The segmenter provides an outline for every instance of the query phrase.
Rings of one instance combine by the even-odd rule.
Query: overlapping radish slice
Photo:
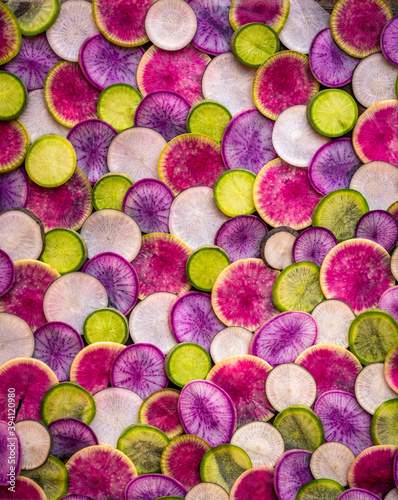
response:
[[[386,495],[385,500],[397,500],[398,498],[398,488],[395,488],[392,490]],[[373,498],[375,497],[370,497]],[[357,499],[352,499],[355,500]],[[358,500],[360,500],[359,498]]]
[[[391,251],[396,245],[398,238],[398,223],[394,216],[385,210],[373,210],[362,216],[357,225],[355,232],[355,237],[368,239],[374,241],[384,247],[387,251]]]
[[[32,357],[35,346],[35,339],[29,326],[23,319],[13,314],[4,313],[0,313],[0,341],[2,348],[0,355],[0,365],[16,358],[28,358]]]
[[[188,492],[186,496],[186,500],[207,500],[209,497],[213,500],[228,500],[229,496],[225,489],[220,486],[213,483],[200,483],[190,490]]]
[[[268,232],[263,238],[260,245],[261,257],[265,264],[272,269],[282,270],[294,263],[293,262],[293,250],[294,244],[299,234],[297,231],[287,226],[279,226]]]
[[[52,441],[51,454],[60,460],[65,461],[77,452],[84,448],[91,446],[98,445],[98,439],[90,427],[85,423],[80,420],[73,418],[62,418],[50,422],[48,426],[52,437]]]
[[[178,402],[180,394],[180,391],[173,389],[163,389],[154,392],[145,399],[139,410],[139,423],[150,425],[157,428],[166,434],[169,439],[173,439],[183,433],[183,429],[179,419],[178,410]]]
[[[369,414],[373,415],[379,406],[386,401],[397,398],[397,394],[389,385],[385,376],[385,365],[382,363],[373,363],[364,367],[357,377],[355,383],[355,394],[357,401]]]
[[[28,179],[25,172],[22,168],[18,168],[12,171],[3,173],[0,174],[0,212],[12,208],[24,208],[27,204],[29,192],[29,188]]]
[[[338,498],[338,500],[376,500],[381,497],[379,496],[374,494],[369,491],[366,490],[361,488],[349,488],[349,489],[342,493]],[[393,497],[390,499],[387,494],[386,499],[387,500],[393,500]]]
[[[21,476],[30,478],[38,484],[43,490],[47,498],[47,499],[58,498],[67,493],[69,481],[68,471],[63,463],[55,457],[49,456],[43,465],[30,471],[22,471]]]
[[[348,446],[339,442],[326,442],[313,452],[310,463],[310,469],[315,479],[322,479],[322,478],[334,480],[344,487],[348,485],[348,472],[355,458],[354,454]]]
[[[274,471],[272,467],[266,466],[257,466],[248,470],[240,475],[234,484],[231,490],[230,495],[231,500],[244,500],[250,498],[255,498],[259,500],[278,500],[274,488]]]
[[[3,3],[0,7],[0,18],[1,22],[0,37],[0,64],[7,63],[17,55],[21,47],[21,29],[17,19],[11,10]]]
[[[398,349],[395,345],[388,353],[384,365],[384,373],[385,379],[390,388],[398,394]]]
[[[36,482],[29,478],[21,476],[17,476],[15,480],[15,488],[18,490],[10,490],[10,485],[4,486],[0,486],[0,495],[3,500],[10,500],[15,499],[15,491],[18,491],[18,494],[23,495],[21,498],[28,498],[31,500],[47,500],[47,497],[43,490]]]
[[[275,466],[274,486],[279,500],[295,500],[298,492],[302,487],[313,479],[310,467],[311,452],[304,450],[291,450],[282,454]]]
[[[269,25],[277,34],[281,31],[287,20],[289,12],[289,2],[286,0],[274,0],[269,3],[259,3],[254,0],[232,0],[229,18],[233,29],[236,30],[243,25],[254,22],[259,22]]]
[[[397,19],[393,18],[385,25],[380,38],[381,49],[384,56],[391,64],[398,65],[398,61],[396,53],[397,43]]]
[[[17,476],[21,473],[22,455],[22,450],[20,438],[13,428],[9,430],[8,423],[4,421],[0,421],[0,448],[2,451],[0,462],[0,488],[3,486],[9,486],[8,480],[9,482],[13,475]],[[9,458],[6,453],[7,449],[9,452]]]
[[[14,264],[11,258],[4,250],[0,250],[0,296],[5,294],[10,289],[14,282],[15,276]]]
[[[350,306],[341,300],[337,299],[328,299],[321,302],[315,307],[311,313],[317,324],[318,332],[316,344],[329,344],[336,345],[341,347],[348,348],[349,344],[348,337],[350,325],[355,318],[355,315]]]
[[[159,495],[164,496],[174,496],[185,497],[187,490],[180,482],[170,477],[160,474],[145,474],[130,481],[127,486],[125,492],[125,500],[147,500],[149,497],[154,499],[159,498]]]
[[[0,160],[0,174],[2,175],[6,172],[12,171],[22,164],[29,148],[29,134],[22,122],[15,120],[9,121],[0,121],[0,145],[2,149],[2,156]]]
[[[248,330],[241,327],[227,327],[220,331],[213,339],[210,346],[210,353],[214,363],[218,363],[224,359],[232,356],[249,354],[249,347],[253,334]]]
[[[25,420],[21,420],[15,424],[15,432],[20,440],[22,460],[21,465],[22,469],[27,470],[32,470],[42,465],[47,459],[50,453],[52,442],[52,438],[48,428],[39,421],[27,419]]]
[[[308,261],[313,262],[317,265],[320,266],[328,253],[333,247],[337,245],[337,240],[331,231],[322,227],[312,227],[303,231],[295,241],[292,250],[294,262]]]

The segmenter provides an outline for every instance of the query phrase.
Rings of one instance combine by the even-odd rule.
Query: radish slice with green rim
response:
[[[213,483],[200,483],[190,490],[188,492],[185,498],[187,500],[207,500],[210,498],[213,500],[229,500],[229,496],[225,489],[220,486]]]
[[[260,248],[261,252],[261,258],[267,266],[273,269],[282,270],[294,263],[293,262],[293,251],[294,245],[299,233],[293,229],[287,226],[280,226],[273,229],[266,234],[262,239]]]
[[[222,212],[231,217],[242,215],[247,215],[251,214],[256,210],[253,201],[253,187],[256,177],[255,173],[242,169],[233,169],[223,173],[217,180],[214,187],[214,198],[218,207]]]
[[[90,427],[80,420],[72,418],[62,418],[51,422],[48,426],[52,436],[53,441],[51,450],[51,454],[60,460],[65,461],[67,460],[75,453],[86,447],[91,446],[98,445],[98,439]]]
[[[21,47],[21,29],[18,20],[6,4],[0,4],[0,18],[1,22],[0,37],[0,64],[5,64],[14,58],[18,53]]]
[[[12,208],[23,208],[27,205],[29,193],[29,187],[28,180],[24,168],[18,168],[10,172],[0,173],[0,212]]]
[[[6,3],[15,15],[21,28],[21,31],[24,36],[31,36],[36,35],[48,29],[54,22],[56,20],[60,10],[60,2],[57,0],[45,0],[39,1],[35,0],[31,1],[26,5],[23,0],[10,0]]]
[[[16,358],[27,358],[34,357],[35,341],[32,331],[28,324],[21,318],[13,314],[4,313],[0,313],[0,343],[2,347],[0,355],[0,365]]]
[[[18,476],[15,480],[15,490],[10,490],[10,485],[4,486],[0,486],[0,495],[3,500],[11,500],[15,498],[15,491],[24,496],[21,498],[28,498],[31,500],[48,500],[47,497],[41,487],[34,481],[29,478]]]
[[[283,453],[278,460],[275,467],[274,486],[279,500],[295,500],[297,494],[301,487],[309,482],[313,479],[310,469],[311,452],[304,450],[293,450]]]
[[[134,117],[135,111],[142,98],[141,94],[135,88],[130,85],[122,83],[116,83],[105,88],[101,93],[98,99],[97,106],[98,117],[111,125],[119,132],[134,126]]]
[[[25,470],[30,470],[35,469],[43,464],[49,456],[52,443],[52,437],[47,427],[41,422],[37,420],[28,420],[21,420],[16,423],[14,429],[20,441],[21,446],[22,458],[21,467]]]
[[[210,345],[210,354],[215,364],[216,364],[223,360],[232,356],[249,354],[249,347],[253,334],[244,328],[240,327],[227,327],[220,331],[213,339]]]
[[[376,500],[380,498],[380,496],[374,494],[364,489],[360,488],[350,488],[342,493],[338,498],[338,500]],[[385,498],[385,500],[394,500],[394,497],[389,498],[388,494]]]
[[[187,262],[187,277],[192,286],[199,290],[210,293],[217,278],[222,271],[231,264],[230,260],[226,252],[222,249],[216,246],[207,245],[207,246],[200,247],[192,253]]]
[[[398,349],[395,345],[388,353],[385,360],[384,367],[384,372],[385,380],[392,390],[398,393]]]
[[[384,56],[391,64],[398,65],[398,60],[396,55],[398,46],[397,45],[397,20],[396,16],[388,22],[385,26],[381,34],[380,45],[381,43],[381,49]]]
[[[18,117],[25,109],[27,102],[27,91],[25,86],[21,80],[15,75],[4,71],[0,71],[0,90],[2,95],[2,99],[0,103],[0,120],[11,120]]]
[[[344,492],[344,488],[340,484],[333,480],[327,479],[319,479],[312,481],[301,488],[297,495],[297,500],[313,500],[319,498],[324,498],[330,500],[338,500],[340,494]]]
[[[134,181],[131,175],[120,172],[110,172],[100,177],[93,188],[92,197],[93,206],[95,210],[113,209],[122,211],[123,200],[129,188],[133,185]]]
[[[364,367],[358,375],[355,384],[355,395],[358,402],[369,414],[373,415],[379,406],[383,403],[389,400],[397,397],[397,393],[390,388],[386,380],[387,378],[384,374],[384,363],[373,363]]]
[[[229,17],[231,25],[235,31],[242,26],[252,22],[259,22],[269,25],[277,34],[281,31],[287,20],[289,12],[289,0],[275,0],[270,3],[259,3],[255,0],[232,0]]]
[[[183,387],[188,383],[195,380],[205,379],[209,372],[212,364],[210,356],[204,348],[193,343],[181,343],[171,348],[166,357],[165,362],[165,370],[168,377],[172,383],[179,387]]]
[[[154,426],[164,432],[170,440],[178,436],[183,433],[183,429],[179,419],[178,410],[178,402],[180,395],[180,391],[175,389],[162,389],[151,394],[145,399],[140,408],[138,418],[140,423]]]
[[[398,489],[396,488],[395,488],[389,492],[385,498],[385,500],[397,500],[398,498]],[[358,500],[360,500],[359,498]]]
[[[46,242],[45,249],[40,259],[42,261],[49,265],[62,274],[79,270],[83,265],[87,258],[87,248],[85,242],[78,232],[67,229],[60,228],[48,231],[45,236]]]
[[[250,469],[241,474],[236,481],[233,486],[230,493],[230,500],[245,500],[251,498],[255,498],[258,500],[278,500],[274,488],[274,471],[272,467],[266,466],[257,466]]]
[[[303,231],[294,242],[293,248],[292,250],[294,262],[309,261],[315,263],[316,265],[320,266],[328,253],[333,247],[337,245],[337,239],[331,231],[322,227],[311,227]],[[397,226],[397,234],[398,232],[398,224]]]
[[[184,498],[187,492],[186,488],[178,481],[170,477],[160,474],[148,474],[136,478],[129,482],[125,490],[125,500],[154,500],[159,498],[159,495],[177,495],[180,497]]]
[[[43,490],[48,500],[51,500],[57,498],[67,493],[69,481],[69,474],[64,464],[59,460],[53,456],[49,456],[45,463],[36,469],[29,471],[22,471],[21,476],[30,478],[38,484]]]
[[[19,476],[21,470],[22,456],[21,442],[16,432],[8,427],[8,422],[0,421],[0,448],[2,451],[2,455],[0,465],[0,492],[1,490],[1,486],[9,486],[10,477],[14,475]],[[8,458],[5,453],[7,449],[12,453],[11,463],[8,463]]]
[[[189,133],[204,134],[220,142],[221,142],[223,135],[225,129],[232,117],[231,114],[225,106],[215,101],[205,99],[191,108],[187,118],[187,128]]]
[[[363,238],[372,240],[384,247],[387,251],[391,251],[395,246],[398,240],[398,223],[394,216],[388,212],[383,210],[375,210],[364,214],[358,222],[356,227],[355,234],[355,238]]]
[[[0,146],[3,153],[0,162],[0,174],[14,170],[21,165],[29,149],[29,141],[30,141],[28,132],[21,121],[13,120],[11,121],[0,121]]]
[[[397,249],[395,249],[392,254],[391,261],[391,271],[395,279],[397,278],[398,274],[398,267],[397,269],[398,261],[398,253]]]
[[[371,430],[372,439],[375,445],[398,445],[398,441],[395,427],[398,416],[398,400],[396,397],[395,399],[389,400],[381,404],[377,409],[372,417]]]
[[[11,258],[4,250],[0,250],[0,296],[3,295],[10,290],[14,282],[15,276],[14,264]]]
[[[343,301],[338,299],[327,299],[318,304],[311,313],[317,324],[318,332],[316,344],[330,344],[346,348],[348,348],[349,344],[348,336],[350,327],[352,322],[355,318],[355,314],[349,305]]]
[[[310,462],[310,469],[315,479],[321,479],[323,478],[333,480],[345,488],[348,484],[348,471],[355,459],[355,455],[348,446],[339,442],[327,442],[322,445],[313,452]]]
[[[274,30],[267,25],[262,23],[249,23],[239,28],[233,35],[231,39],[231,47],[234,54],[243,64],[253,67],[258,67],[268,59],[272,55],[279,51],[280,43],[277,35]]]
[[[114,308],[103,308],[92,312],[86,319],[83,326],[84,338],[89,345],[97,342],[106,341],[124,344],[128,337],[128,322],[125,316]]]

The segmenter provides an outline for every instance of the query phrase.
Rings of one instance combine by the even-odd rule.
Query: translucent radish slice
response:
[[[354,394],[355,379],[362,368],[362,366],[356,357],[346,349],[336,346],[324,344],[325,345],[316,345],[307,349],[302,353],[298,357],[295,362],[309,371],[313,376],[315,380],[317,388],[317,397],[319,398],[324,393],[328,391],[337,390],[348,392]]]
[[[381,497],[361,488],[350,488],[344,492],[339,496],[338,500],[376,500]],[[393,500],[393,496],[391,499],[388,495],[384,498],[387,500]]]
[[[317,390],[316,383],[313,376],[304,368],[294,363],[287,363],[276,366],[271,372],[267,378],[265,388],[266,394],[273,407],[278,411],[282,411],[291,406],[302,404],[311,407],[315,401]]]
[[[384,371],[384,363],[372,363],[372,364],[365,366],[360,373],[359,373],[355,382],[355,395],[358,402],[364,410],[373,415],[379,406],[383,403],[397,397],[397,393],[392,390],[387,383]]]
[[[309,228],[303,231],[295,241],[293,247],[293,256],[294,262],[307,261],[314,262],[316,265],[320,266],[328,253],[333,247],[337,245],[337,240],[333,233],[327,229],[322,227],[316,227],[312,228]],[[398,224],[397,226],[397,237],[398,235]]]
[[[392,287],[384,292],[381,296],[378,305],[379,309],[384,310],[393,316],[396,321],[398,320],[398,287]]]
[[[274,471],[272,467],[264,466],[258,466],[250,469],[241,474],[236,481],[233,486],[230,493],[230,500],[245,500],[251,498],[255,498],[258,500],[278,500],[274,488]]]
[[[355,232],[355,237],[368,239],[374,241],[384,247],[387,251],[391,251],[396,244],[398,239],[398,223],[394,216],[383,210],[375,210],[369,212],[361,217],[358,222]]]
[[[53,371],[60,382],[68,381],[72,363],[76,356],[84,347],[83,341],[78,332],[68,324],[59,322],[54,322],[45,324],[36,330],[34,337],[34,348],[33,357],[42,361],[48,365]]]
[[[229,18],[233,29],[236,30],[247,23],[258,22],[266,24],[272,28],[277,34],[281,31],[287,20],[289,12],[289,2],[285,0],[275,0],[270,3],[259,3],[254,0],[232,0]]]
[[[393,18],[386,24],[382,32],[380,41],[381,47],[382,52],[384,56],[391,64],[398,65],[397,51],[398,47],[397,41],[398,37],[397,26],[398,28],[397,19]]]
[[[220,486],[213,483],[200,483],[190,490],[188,492],[185,498],[187,500],[207,500],[210,498],[213,500],[228,500],[229,496],[227,492]]]
[[[47,322],[43,309],[43,300],[47,287],[51,284],[60,276],[59,273],[46,264],[33,260],[23,260],[15,263],[15,278],[14,283],[10,290],[0,298],[0,312],[4,312],[17,315],[26,321],[34,332],[41,325]]]
[[[4,294],[9,291],[13,284],[14,283],[15,275],[14,265],[12,260],[8,254],[4,251],[0,249],[0,296]]]
[[[4,313],[0,313],[0,343],[1,347],[0,356],[0,365],[3,364],[12,359],[19,358],[28,358],[32,357],[35,346],[35,339],[31,329],[27,323],[21,318],[13,314]]]
[[[90,425],[91,428],[97,437],[100,445],[107,445],[116,448],[119,437],[122,433],[129,425],[138,423],[138,412],[143,400],[135,393],[127,389],[115,387],[111,387],[97,392],[94,396],[96,408],[96,413]]]
[[[160,474],[148,474],[138,477],[129,482],[125,491],[125,500],[155,500],[160,496],[176,496],[184,498],[187,492],[186,488],[176,480],[167,476]]]
[[[302,487],[313,479],[310,467],[311,452],[304,450],[291,450],[284,453],[278,460],[275,467],[274,486],[279,500],[295,500],[298,492]]]
[[[139,410],[139,423],[153,426],[165,433],[169,439],[173,439],[183,433],[183,429],[179,419],[178,410],[178,402],[180,394],[180,391],[175,389],[163,389],[153,393],[145,399]]]
[[[273,415],[273,409],[264,391],[264,386],[266,379],[272,368],[268,363],[254,356],[248,355],[241,355],[224,359],[211,369],[205,379],[222,388],[231,398],[237,411],[237,425],[240,427],[245,424],[256,421],[268,421]]]
[[[223,360],[232,356],[243,355],[249,354],[249,347],[253,334],[244,328],[240,327],[228,327],[220,331],[213,339],[210,346],[210,354],[215,364],[216,364]]]
[[[0,121],[0,146],[2,150],[2,157],[0,160],[0,173],[1,177],[7,172],[14,170],[22,163],[29,149],[29,135],[24,125],[20,121],[14,120],[9,121]],[[1,203],[1,192],[4,188],[0,188],[0,205]]]
[[[282,270],[284,269],[293,263],[293,248],[295,241],[299,234],[297,231],[287,226],[280,226],[268,232],[261,241],[261,258],[267,266],[273,269]]]
[[[18,476],[15,480],[15,490],[10,490],[10,485],[4,486],[0,486],[0,495],[3,500],[10,500],[15,499],[15,493],[17,490],[19,495],[24,495],[20,498],[29,498],[29,500],[47,500],[47,497],[44,492],[42,488],[35,482],[29,478],[21,476]]]
[[[348,485],[348,472],[355,458],[354,454],[349,447],[339,442],[327,442],[314,451],[311,457],[310,466],[311,471],[315,479],[322,479],[322,478],[334,480],[344,487]],[[361,500],[359,496],[357,500]]]
[[[318,32],[313,39],[311,45],[309,52],[309,57],[311,70],[315,77],[322,85],[331,88],[341,87],[351,82],[352,75],[355,68],[359,62],[359,59],[353,57],[344,52],[336,43],[333,38],[329,26]]]
[[[17,433],[21,446],[22,457],[21,468],[27,470],[32,470],[42,465],[47,459],[49,455],[52,443],[52,437],[47,427],[37,420],[21,420],[15,424],[15,432]]]
[[[278,459],[284,451],[284,442],[281,434],[273,425],[262,422],[252,422],[240,427],[234,434],[231,440],[231,444],[239,447],[247,453],[252,463],[253,467],[262,466],[274,467]]]
[[[23,168],[17,169],[10,172],[0,173],[0,212],[12,208],[22,208],[26,206],[28,200],[29,190],[28,179]]]
[[[318,334],[316,344],[330,344],[346,348],[348,348],[349,344],[348,337],[350,325],[355,318],[355,315],[350,306],[341,300],[335,299],[327,299],[318,304],[311,313],[317,324],[318,330]]]
[[[347,445],[356,456],[365,449],[373,445],[372,439],[370,433],[371,416],[365,411],[361,407],[356,400],[355,396],[343,391],[328,391],[321,395],[318,399],[315,405],[315,411],[321,420],[324,428],[326,442],[336,441]]]
[[[139,90],[144,97],[150,93],[157,91],[169,91],[176,92],[185,99],[191,106],[201,100],[203,97],[201,85],[203,73],[210,61],[210,57],[194,48],[192,45],[189,45],[181,50],[173,51],[169,51],[163,50],[155,46],[150,47],[145,53],[139,65],[137,73],[137,79]]]
[[[8,482],[11,478],[11,476],[19,476],[21,469],[22,455],[21,442],[16,432],[8,427],[8,423],[4,421],[0,421],[0,448],[2,452],[0,463],[0,486],[9,486]],[[10,463],[7,455],[8,450],[10,457]]]
[[[51,454],[60,460],[65,461],[77,452],[86,447],[91,446],[98,445],[98,439],[90,427],[85,423],[79,420],[72,418],[62,418],[51,422],[48,426],[49,430],[50,430],[53,442],[52,443]]]
[[[18,53],[21,47],[21,29],[17,19],[11,10],[5,5],[0,5],[0,17],[2,26],[0,32],[0,44],[1,48],[0,53],[0,64],[6,63],[15,57]]]

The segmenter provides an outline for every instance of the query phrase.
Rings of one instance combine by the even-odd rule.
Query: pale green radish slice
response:
[[[266,24],[257,22],[247,24],[239,28],[234,34],[231,40],[231,48],[236,57],[244,64],[249,66],[258,67],[272,55],[279,51],[280,43],[277,35],[273,29]]]
[[[206,135],[220,142],[222,140],[225,129],[232,117],[230,111],[224,106],[218,102],[206,99],[200,102],[191,108],[187,118],[187,129],[189,133],[202,134]]]
[[[355,381],[355,395],[358,402],[364,410],[373,415],[379,406],[383,403],[398,396],[398,394],[391,389],[387,383],[384,374],[384,363],[372,363],[372,364],[365,366],[358,375]]]
[[[231,217],[242,215],[251,215],[255,210],[253,199],[253,187],[256,176],[253,172],[242,169],[232,169],[224,173],[219,177],[214,186],[214,199],[219,209],[225,214]]]
[[[349,305],[343,301],[338,299],[327,299],[318,304],[311,313],[317,324],[318,332],[316,344],[329,344],[336,345],[341,347],[348,348],[349,344],[348,336],[350,327],[352,322],[355,318],[355,314]]]
[[[328,442],[323,444],[313,452],[310,462],[310,466],[311,472],[315,479],[322,479],[322,478],[334,480],[344,487],[348,485],[348,471],[355,459],[355,455],[348,446],[338,442]]]
[[[92,202],[95,210],[114,209],[122,211],[123,203],[124,198],[128,190],[134,184],[134,179],[128,174],[121,172],[111,172],[104,175],[98,180],[93,188],[92,197]]]
[[[231,264],[230,260],[226,252],[222,249],[214,245],[199,247],[195,252],[192,253],[187,262],[187,275],[188,279],[192,285],[199,290],[209,292],[210,293],[217,278],[222,271]]]
[[[220,331],[213,339],[210,346],[210,354],[215,364],[229,357],[237,355],[245,355],[249,354],[249,347],[253,334],[248,330],[242,327],[235,327],[228,327]]]
[[[102,309],[98,309],[90,314],[86,319],[83,326],[83,334],[85,339],[88,344],[92,344],[98,342],[114,342],[124,344],[128,337],[128,322],[125,316],[117,310],[112,308],[104,308]]]
[[[58,500],[62,496],[67,494],[69,481],[69,475],[64,463],[57,458],[50,455],[43,465],[31,471],[23,471],[20,476],[33,480],[44,491],[47,500]]]
[[[211,359],[205,348],[193,343],[185,342],[177,345],[172,348],[167,355],[165,361],[165,370],[167,375],[171,382],[180,387],[183,387],[190,382],[194,380],[204,380],[211,368]]]
[[[23,111],[27,102],[27,91],[22,81],[14,74],[4,71],[0,71],[0,120],[11,120],[18,117]]]
[[[52,438],[49,430],[43,423],[37,420],[21,420],[15,424],[15,430],[20,440],[22,452],[22,460],[21,467],[25,470],[32,470],[42,465],[48,458],[52,444]]]
[[[381,404],[375,412],[372,418],[370,431],[374,445],[398,445],[398,436],[396,431],[398,418],[398,397]]]
[[[19,0],[8,0],[7,5],[14,13],[17,19],[21,29],[22,35],[27,36],[33,36],[43,32],[53,24],[59,14],[60,6],[60,0],[31,0],[26,2]]]
[[[316,500],[320,498],[331,500],[338,500],[340,494],[344,492],[344,488],[340,484],[333,480],[329,479],[318,479],[310,482],[303,486],[299,491],[296,497],[296,500]]]
[[[122,83],[118,83],[109,86],[101,92],[98,100],[97,107],[98,117],[111,125],[119,132],[134,126],[134,117],[135,111],[142,99],[141,94],[135,88],[130,85]]]
[[[79,270],[83,265],[87,258],[87,246],[83,238],[75,231],[69,229],[57,228],[47,232],[45,236],[46,245],[43,253],[39,259],[58,271],[61,275]]]

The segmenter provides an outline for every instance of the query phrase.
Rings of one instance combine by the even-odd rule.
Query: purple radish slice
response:
[[[381,296],[379,300],[378,308],[383,310],[387,312],[393,316],[396,321],[398,320],[398,285],[385,291]]]
[[[163,389],[153,393],[147,397],[140,407],[138,417],[139,423],[153,426],[164,432],[169,439],[173,439],[183,433],[183,429],[178,414],[178,402],[180,395],[180,391],[175,389]]]
[[[21,318],[13,314],[4,313],[0,313],[0,342],[1,346],[0,357],[0,365],[17,358],[28,358],[32,357],[35,346],[35,339],[29,325]]]
[[[325,439],[327,442],[336,441],[346,445],[357,455],[365,449],[369,447],[373,444],[370,432],[371,417],[358,403],[354,395],[343,391],[334,391],[324,392],[318,399],[315,405],[315,412],[319,417],[323,425],[325,434]]]
[[[77,354],[72,364],[70,374],[70,381],[77,384],[86,389],[89,393],[94,394],[109,387],[111,382],[111,372],[113,364],[118,355],[125,349],[125,346],[117,343],[109,342],[98,342],[87,346]]]
[[[7,421],[0,421],[0,486],[9,486],[9,482],[13,476],[18,476],[21,470],[22,456],[21,442],[17,434],[13,428],[9,427]]]
[[[377,243],[383,247],[389,252],[394,248],[398,240],[398,223],[394,216],[384,210],[373,210],[363,215],[358,221],[355,232],[355,237],[368,239]]]
[[[217,318],[212,307],[210,294],[202,292],[194,291],[183,294],[174,301],[170,309],[169,316],[170,325],[172,333],[178,343],[189,342],[197,344],[204,348],[208,353],[210,350],[210,345],[217,333],[224,329],[224,324]]]
[[[240,327],[227,327],[220,331],[213,339],[210,346],[210,354],[215,364],[223,360],[232,356],[249,354],[249,347],[253,334],[244,328]]]
[[[380,498],[380,496],[374,494],[366,490],[359,488],[350,488],[341,494],[338,498],[338,500],[376,500]],[[391,500],[388,496],[384,498],[387,500]]]
[[[311,472],[310,467],[311,452],[304,450],[291,450],[284,453],[278,460],[275,466],[274,479],[274,487],[279,500],[295,500],[298,492],[301,488],[303,486],[314,479]]]
[[[330,479],[335,481],[345,487],[349,484],[347,479],[349,469],[355,459],[354,453],[345,445],[339,442],[326,442],[319,447],[313,452],[310,463],[310,469],[315,479]]]
[[[92,498],[85,495],[81,495],[77,494],[76,495],[72,494],[73,495],[68,495],[61,498],[60,500],[92,500]],[[64,0],[60,0],[62,1]]]
[[[137,79],[139,90],[144,97],[149,94],[156,91],[170,91],[175,92],[182,96],[191,106],[201,100],[203,97],[201,85],[203,73],[210,61],[210,56],[199,51],[191,45],[176,51],[169,51],[163,50],[153,45],[144,54],[139,65],[137,73]]]
[[[80,420],[73,418],[60,418],[49,423],[48,427],[51,433],[52,439],[52,443],[51,454],[60,460],[64,462],[77,452],[86,447],[91,446],[98,445],[98,439],[90,426]]]
[[[322,227],[312,227],[303,231],[294,242],[293,249],[293,258],[294,262],[308,261],[313,262],[319,266],[320,266],[328,253],[333,247],[337,245],[337,239],[331,231]],[[397,239],[398,237],[398,223],[397,225]]]
[[[240,427],[248,423],[255,421],[267,421],[273,417],[273,408],[265,394],[264,387],[266,379],[272,368],[269,364],[261,359],[251,355],[241,355],[224,359],[211,369],[205,379],[222,388],[231,397],[237,412],[237,426]]]
[[[18,168],[10,172],[0,173],[0,212],[12,208],[23,208],[27,205],[29,192],[29,188],[28,179],[25,172],[22,168]]]
[[[47,322],[43,308],[43,301],[45,293],[49,285],[60,276],[58,272],[46,264],[33,260],[25,260],[14,263],[15,273],[15,279],[13,284],[9,291],[0,298],[0,312],[4,312],[14,314],[25,320],[33,331]]]
[[[296,239],[299,235],[299,233],[293,229],[287,226],[279,226],[268,232],[262,239],[260,247],[261,258],[267,266],[273,269],[280,270],[284,269],[293,263],[293,249]]]
[[[289,311],[280,314],[264,323],[255,333],[252,339],[249,350],[250,354],[257,356],[273,366],[283,363],[293,363],[299,355],[307,348],[315,344],[317,336],[317,324],[310,314],[298,311]]]
[[[351,180],[355,172],[359,169],[362,164],[354,150],[351,139],[347,138],[338,138],[324,145],[314,154],[309,165],[308,172],[308,176],[311,184],[314,189],[323,195],[326,195],[333,191],[340,189],[348,189]]]
[[[77,158],[77,165],[87,177],[90,183],[94,184],[104,175],[108,172],[107,161],[107,153],[111,142],[117,134],[116,130],[109,124],[101,120],[95,119],[91,119],[76,124],[66,137],[71,143],[75,150]]]
[[[170,208],[174,195],[168,186],[162,182],[156,179],[141,179],[130,187],[126,193],[123,202],[123,212],[133,218],[139,226],[142,232],[147,233],[152,233],[156,232],[169,233],[168,223]]]
[[[330,88],[338,88],[350,83],[353,72],[360,60],[353,57],[344,52],[336,43],[333,38],[329,26],[320,31],[315,36],[312,41],[309,53],[310,68],[316,79],[323,85]]]
[[[104,252],[97,255],[88,261],[83,268],[82,272],[87,273],[96,278],[102,283],[106,290],[109,302],[109,306],[119,310],[122,314],[127,315],[136,304],[138,297],[138,292],[139,286],[137,273],[131,264],[120,255],[110,252]]]
[[[42,361],[48,365],[53,371],[60,382],[68,381],[72,363],[76,356],[84,348],[83,340],[77,331],[68,324],[60,322],[49,322],[37,329],[34,335],[34,348],[33,357]]]
[[[384,363],[372,363],[372,364],[365,366],[358,375],[355,382],[355,394],[357,401],[362,407],[366,411],[372,416],[380,405],[389,400],[397,398],[397,393],[390,388],[386,380],[384,373]]]
[[[159,474],[145,474],[130,481],[127,486],[125,492],[125,500],[157,500],[161,496],[176,496],[184,498],[188,490],[178,481],[165,475]]]
[[[15,431],[19,438],[21,446],[21,453],[22,457],[21,468],[24,470],[32,470],[42,465],[47,459],[50,453],[52,442],[52,437],[47,427],[41,422],[37,420],[27,420],[19,420],[15,425]]]
[[[397,55],[398,51],[398,19],[396,16],[388,22],[385,26],[382,32],[380,41],[381,47],[382,52],[385,58],[392,64],[398,66],[398,59]]]
[[[355,314],[349,305],[338,299],[327,299],[318,304],[311,313],[317,324],[318,330],[318,334],[316,344],[329,344],[336,345],[341,347],[348,348],[349,344],[348,337],[350,325],[355,318]]]
[[[0,121],[0,145],[2,152],[2,156],[0,160],[0,174],[16,169],[23,161],[29,149],[29,134],[22,122],[15,120],[9,121]]]
[[[12,286],[14,282],[15,276],[14,264],[11,258],[5,251],[0,249],[0,296],[4,295],[5,293],[9,291]]]
[[[274,488],[274,468],[267,466],[257,466],[246,471],[239,476],[232,487],[229,498],[232,500],[249,500],[253,498],[257,500],[278,500]]]
[[[183,97],[176,93],[171,91],[156,91],[149,94],[141,100],[135,112],[134,119],[134,125],[137,127],[148,127],[160,133],[165,139],[168,142],[179,135],[187,133],[187,128],[186,124],[188,115],[190,109],[190,105]]]
[[[229,443],[232,436],[236,428],[237,414],[236,409],[230,396],[220,387],[211,382],[207,381],[197,380],[189,383],[182,389],[178,405],[179,413],[181,422],[186,433],[195,435],[202,438],[212,447],[225,443]]]
[[[355,379],[362,368],[362,366],[356,357],[346,349],[338,346],[324,344],[310,347],[298,356],[295,362],[309,371],[315,379],[317,387],[317,397],[319,398],[323,393],[334,390],[338,390],[347,392],[354,394]]]
[[[389,492],[385,498],[385,500],[398,500],[398,488],[395,488]],[[359,498],[358,500],[360,500]]]
[[[277,34],[281,31],[287,20],[289,12],[289,2],[286,0],[276,0],[269,3],[259,3],[255,0],[232,0],[229,17],[231,25],[235,31],[236,30],[246,24],[257,22],[266,24],[272,28]]]
[[[84,448],[76,453],[65,463],[69,473],[69,488],[68,493],[73,494],[83,494],[98,500],[108,498],[114,500],[125,500],[124,492],[126,487],[133,478],[137,476],[136,468],[128,457],[117,449],[107,446],[96,445]]]
[[[119,353],[114,361],[111,372],[111,382],[113,387],[120,387],[132,390],[144,399],[156,391],[167,388],[168,380],[164,370],[164,361],[165,357],[161,350],[155,346],[150,344],[135,344],[129,346]]]
[[[34,481],[29,478],[21,476],[19,476],[13,481],[15,485],[0,486],[0,495],[3,500],[16,500],[15,494],[17,491],[21,499],[38,500],[47,500],[47,497],[44,492],[42,488]]]
[[[220,486],[213,483],[200,483],[187,492],[186,500],[207,500],[211,498],[213,500],[228,500],[229,496],[225,489]]]

